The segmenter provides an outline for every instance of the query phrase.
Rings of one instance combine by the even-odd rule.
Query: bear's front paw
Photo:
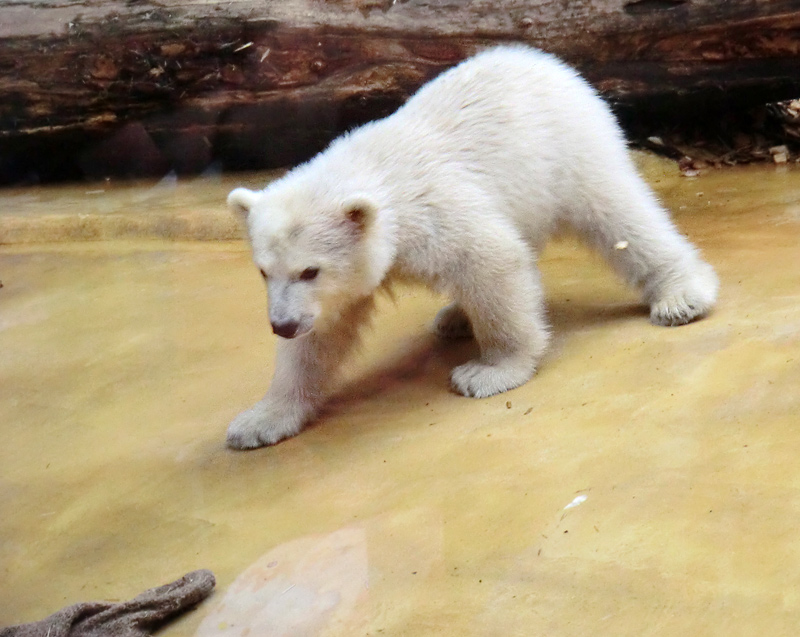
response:
[[[522,364],[516,361],[510,360],[494,364],[488,364],[475,360],[456,367],[451,374],[451,382],[454,389],[466,397],[484,398],[513,389],[527,382],[534,375],[535,367],[531,364]]]
[[[230,448],[243,450],[255,448],[274,444],[286,438],[296,435],[302,428],[308,417],[302,409],[287,407],[282,407],[277,403],[262,401],[237,415],[229,426],[227,433],[227,444]]]
[[[437,313],[433,325],[435,333],[442,338],[453,339],[470,338],[472,335],[472,328],[468,317],[461,307],[454,303],[445,307]]]

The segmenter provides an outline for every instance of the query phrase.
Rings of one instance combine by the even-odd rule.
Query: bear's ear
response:
[[[343,205],[343,211],[347,220],[355,226],[360,233],[365,232],[371,225],[377,216],[378,208],[374,201],[366,195],[362,194],[356,194],[346,199]]]
[[[246,217],[255,203],[258,195],[258,193],[245,188],[236,188],[228,195],[227,202],[229,208],[241,215]]]

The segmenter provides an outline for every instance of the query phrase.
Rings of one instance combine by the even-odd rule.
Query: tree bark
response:
[[[449,0],[233,0],[225,3],[206,0],[0,0],[0,181],[13,181],[29,170],[36,177],[158,173],[170,169],[192,173],[217,160],[230,169],[289,165],[312,155],[343,129],[392,112],[421,84],[462,59],[494,43],[520,41],[553,52],[574,65],[613,103],[624,109],[660,109],[665,112],[711,102],[724,107],[800,96],[800,0]]]

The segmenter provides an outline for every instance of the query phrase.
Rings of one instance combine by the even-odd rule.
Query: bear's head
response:
[[[375,223],[379,209],[370,197],[357,193],[344,196],[315,196],[306,189],[287,187],[278,182],[262,192],[237,187],[228,197],[228,205],[246,218],[254,260],[267,286],[270,320],[274,333],[285,338],[299,337],[336,319],[356,300],[372,293],[384,277],[387,267],[386,260],[375,255]]]

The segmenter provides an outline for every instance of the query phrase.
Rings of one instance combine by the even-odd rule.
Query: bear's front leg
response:
[[[276,443],[286,438],[296,435],[309,420],[313,417],[314,411],[305,409],[303,405],[289,401],[275,400],[267,396],[252,407],[238,414],[228,427],[227,436],[227,445],[234,449],[251,449]]]
[[[234,418],[227,431],[227,445],[235,449],[249,449],[274,444],[284,439],[295,435],[313,418],[321,400],[321,387],[315,387],[318,371],[314,364],[319,344],[315,334],[293,340],[279,339],[274,376],[271,385],[263,399]]]
[[[544,315],[543,294],[535,264],[525,250],[521,247],[516,253],[495,254],[490,265],[494,267],[477,269],[458,299],[458,304],[464,311],[480,348],[480,357],[455,368],[450,376],[453,389],[465,396],[483,398],[515,388],[530,380],[547,346],[549,334]],[[486,277],[487,269],[493,276]]]
[[[359,300],[338,315],[337,319],[301,337],[278,340],[274,375],[272,383],[264,398],[249,409],[239,414],[229,425],[227,436],[227,446],[236,449],[249,449],[274,444],[286,438],[296,435],[316,414],[325,401],[338,369],[358,338],[360,328],[369,316],[374,304],[371,296]]]

